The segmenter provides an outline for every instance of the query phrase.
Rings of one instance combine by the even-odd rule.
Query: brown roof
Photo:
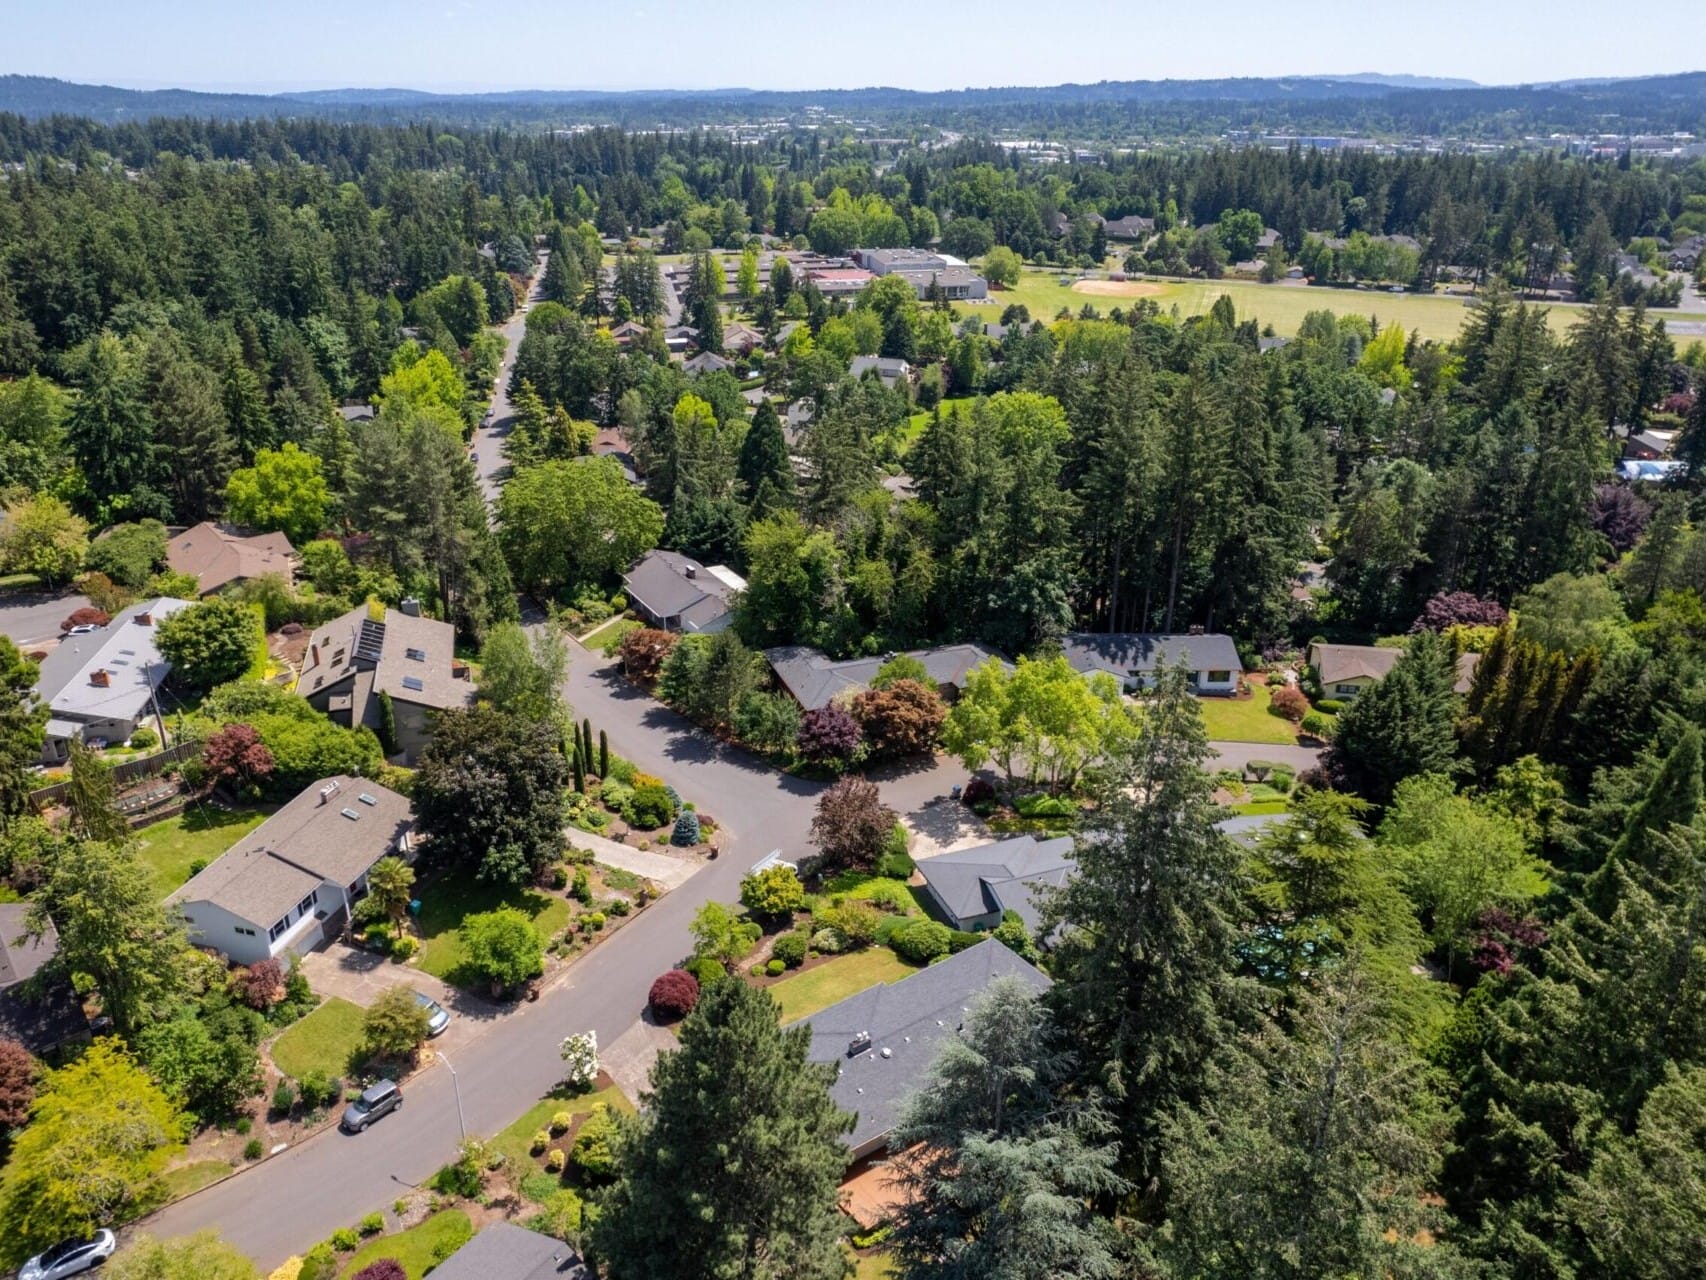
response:
[[[1310,648],[1310,664],[1316,667],[1322,685],[1327,686],[1347,680],[1362,678],[1378,681],[1386,676],[1403,653],[1404,649],[1318,643]]]
[[[298,680],[297,691],[307,698],[330,689],[357,672],[372,672],[371,692],[387,691],[394,700],[439,709],[470,706],[477,696],[472,681],[453,675],[455,632],[451,624],[386,608],[382,620],[372,618],[365,604],[318,627],[311,637],[307,660]]]
[[[280,574],[289,584],[294,574],[294,548],[282,532],[245,536],[228,527],[203,521],[168,540],[166,561],[173,572],[189,574],[197,579],[199,590],[204,594],[217,591],[228,584],[269,574]]]

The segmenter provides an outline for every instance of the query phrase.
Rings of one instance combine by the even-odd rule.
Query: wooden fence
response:
[[[110,771],[116,787],[120,788],[139,779],[157,776],[171,765],[196,756],[203,749],[200,742],[180,742],[157,753],[111,766]],[[64,799],[69,794],[70,782],[62,782],[31,792],[30,800],[38,812]]]

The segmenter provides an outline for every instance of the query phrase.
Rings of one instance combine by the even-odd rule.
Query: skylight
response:
[[[341,810],[342,816],[352,820],[359,820],[360,815],[355,809],[345,807]]]
[[[424,683],[419,677],[407,676],[403,678],[402,684],[405,688],[414,691],[424,691]]]
[[[377,798],[368,793],[360,793],[358,798],[361,803],[371,806],[377,805]]]
[[[423,649],[416,648],[407,648],[406,655],[408,659],[420,662],[426,661],[426,655]]]

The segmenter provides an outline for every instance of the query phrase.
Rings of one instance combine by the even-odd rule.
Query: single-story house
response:
[[[732,362],[722,356],[710,351],[701,351],[683,362],[683,370],[692,374],[707,374],[732,369]]]
[[[1243,668],[1234,641],[1225,634],[1070,633],[1063,639],[1063,653],[1072,667],[1082,673],[1106,672],[1117,678],[1128,692],[1153,687],[1160,669],[1184,663],[1191,672],[1193,690],[1199,694],[1235,694]]]
[[[410,765],[431,739],[430,720],[432,712],[472,706],[477,694],[467,666],[456,659],[454,626],[410,612],[414,602],[405,601],[403,610],[386,609],[377,617],[364,604],[314,630],[296,688],[313,706],[341,725],[379,730],[382,722],[381,693],[390,695],[396,732],[395,755]]]
[[[106,627],[84,635],[67,635],[41,663],[35,696],[50,709],[41,756],[43,764],[61,763],[69,757],[71,744],[102,745],[123,743],[151,717],[158,721],[155,695],[172,668],[156,645],[156,623],[189,606],[192,602],[160,597],[133,605],[113,617]]]
[[[1672,271],[1693,271],[1706,253],[1706,235],[1694,235],[1673,244],[1667,258],[1667,264]]]
[[[279,575],[288,586],[294,582],[296,552],[288,538],[281,532],[244,536],[231,527],[205,521],[170,538],[167,543],[167,564],[172,571],[195,577],[201,596],[216,594],[229,586],[270,574]]]
[[[995,651],[975,642],[909,651],[904,655],[886,655],[836,661],[810,646],[780,646],[763,651],[779,684],[805,711],[822,708],[841,695],[863,691],[885,663],[895,656],[905,656],[918,660],[947,701],[956,699],[968,673],[993,657],[1006,663]]]
[[[621,346],[625,347],[637,341],[643,341],[648,333],[647,326],[639,322],[629,319],[618,324],[610,330],[612,338]]]
[[[1309,649],[1309,663],[1316,671],[1324,697],[1343,701],[1353,699],[1366,689],[1383,680],[1405,651],[1401,648],[1315,643]],[[1468,691],[1480,655],[1466,652],[1457,660],[1454,690],[1460,694]]]
[[[237,964],[253,964],[273,957],[305,953],[338,936],[346,925],[350,908],[367,893],[367,873],[383,856],[411,857],[413,822],[408,799],[368,779],[339,775],[311,785],[166,899],[182,916],[194,945],[220,950]]]
[[[1623,442],[1623,458],[1642,461],[1662,460],[1669,457],[1676,438],[1677,432],[1651,428],[1628,434]]]
[[[33,941],[23,940],[30,903],[0,903],[0,1038],[12,1039],[40,1058],[69,1042],[87,1037],[89,1029],[83,1009],[71,987],[68,975],[42,971],[57,954],[57,935],[50,923],[41,937]]]
[[[745,355],[764,346],[764,336],[760,331],[736,320],[725,325],[723,335],[723,351]]]
[[[1255,243],[1256,252],[1264,253],[1271,249],[1281,241],[1281,233],[1273,228],[1265,228]]]
[[[676,354],[684,353],[691,346],[697,345],[699,337],[698,330],[688,326],[672,326],[664,329],[664,339],[666,348],[669,353]]]
[[[623,575],[624,589],[632,607],[652,625],[668,630],[691,633],[713,633],[726,629],[732,621],[734,596],[746,587],[745,580],[723,565],[706,567],[679,553],[655,549],[641,558]]]
[[[931,900],[944,922],[956,930],[968,931],[995,928],[1008,910],[1014,911],[1033,934],[1041,923],[1035,891],[1043,887],[1059,888],[1075,871],[1074,840],[1070,835],[1041,840],[1031,835],[1021,835],[976,847],[943,853],[916,863]]]
[[[998,977],[1015,976],[1039,993],[1050,985],[1049,978],[1001,943],[990,938],[896,982],[867,988],[804,1020],[811,1032],[810,1061],[837,1066],[837,1077],[829,1090],[837,1106],[856,1115],[855,1129],[845,1137],[855,1160],[884,1148],[906,1097],[920,1085],[943,1039],[957,1033],[972,1002]]]
[[[852,358],[849,369],[849,378],[857,380],[874,369],[884,386],[893,389],[896,385],[910,380],[911,366],[904,359],[861,355]]]
[[[353,423],[371,421],[375,419],[375,411],[373,405],[369,403],[359,403],[340,406],[338,411],[341,418],[348,423]]]
[[[1128,241],[1146,241],[1155,229],[1154,219],[1135,215],[1129,215],[1116,219],[1104,221],[1104,233],[1110,239]]]
[[[433,1280],[578,1280],[587,1275],[579,1257],[571,1247],[556,1238],[502,1221],[495,1221],[484,1227],[464,1245],[432,1270]]]

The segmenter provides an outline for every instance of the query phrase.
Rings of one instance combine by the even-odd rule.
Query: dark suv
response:
[[[368,1088],[346,1108],[340,1123],[343,1129],[352,1133],[358,1133],[364,1130],[372,1123],[392,1111],[400,1108],[403,1102],[403,1096],[396,1083],[388,1080],[381,1080]]]

